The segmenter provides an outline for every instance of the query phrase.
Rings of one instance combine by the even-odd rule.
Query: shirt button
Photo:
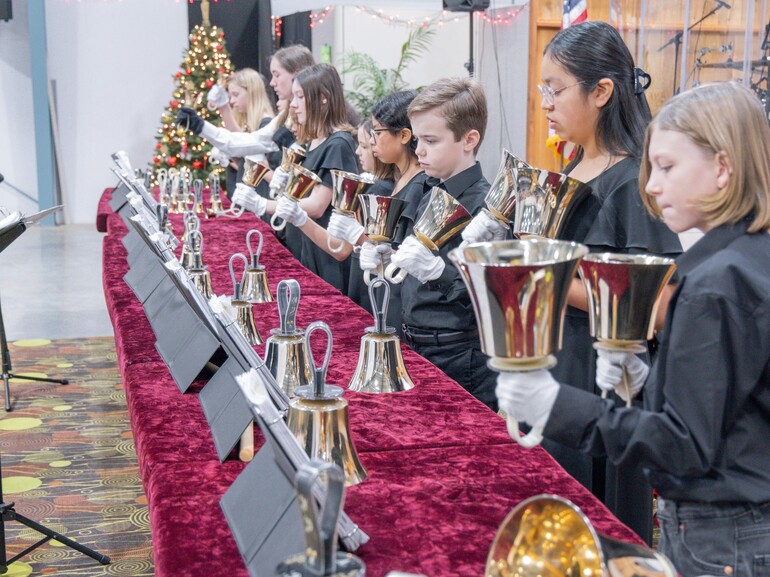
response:
[[[734,571],[732,566],[726,566],[724,569],[724,573],[728,575],[732,575]]]

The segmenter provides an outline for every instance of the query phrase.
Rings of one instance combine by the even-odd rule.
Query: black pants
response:
[[[437,366],[448,376],[456,381],[466,390],[496,413],[498,406],[495,390],[497,374],[486,366],[488,357],[481,352],[480,342],[477,337],[473,340],[441,345],[416,344],[405,340],[413,350]]]

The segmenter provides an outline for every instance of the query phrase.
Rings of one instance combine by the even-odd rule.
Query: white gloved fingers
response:
[[[398,267],[403,269],[423,283],[439,278],[445,269],[446,263],[441,257],[435,255],[426,247],[413,236],[409,236],[401,245],[399,249],[392,255],[391,262]]]
[[[237,183],[232,199],[232,204],[240,206],[247,210],[254,212],[256,206],[258,195],[254,189],[242,183]]]
[[[632,352],[608,351],[600,349],[597,351],[596,384],[603,391],[608,391],[614,390],[623,400],[628,401],[629,397],[633,398],[643,387],[649,372],[649,366]]]
[[[498,376],[495,392],[501,409],[518,421],[527,423],[538,428],[544,428],[547,422],[559,391],[559,384],[545,368],[533,371],[523,372],[501,372]]]
[[[481,210],[472,220],[466,228],[462,231],[461,235],[464,241],[468,243],[501,240],[505,238],[507,231],[506,227],[496,219],[488,214],[486,210]]]
[[[286,185],[289,179],[289,173],[278,166],[274,172],[272,178],[269,188],[274,191],[279,192],[285,190]]]
[[[276,206],[275,215],[280,218],[297,227],[301,227],[307,222],[308,216],[306,211],[302,209],[299,203],[284,196],[285,197],[280,198]]]
[[[364,227],[353,217],[342,214],[334,211],[331,216],[327,229],[329,235],[347,242],[352,245],[356,245],[359,239],[364,232]]]
[[[365,271],[375,271],[381,264],[384,268],[390,263],[393,250],[389,244],[385,243],[380,243],[376,244],[366,240],[361,246],[360,257],[360,268]]]
[[[211,151],[209,153],[209,157],[212,162],[221,166],[227,166],[230,160],[229,156],[224,153],[216,147],[212,147]]]
[[[209,91],[207,95],[207,106],[209,110],[213,111],[228,104],[229,100],[229,95],[226,89],[219,84],[215,84]]]

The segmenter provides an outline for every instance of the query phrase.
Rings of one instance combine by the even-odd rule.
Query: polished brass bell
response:
[[[190,239],[193,257],[193,263],[191,267],[187,269],[187,273],[192,283],[205,298],[208,301],[213,294],[211,282],[210,274],[203,262],[202,258],[203,242],[202,234],[198,229],[190,232]]]
[[[194,250],[191,244],[191,232],[199,230],[200,220],[194,212],[191,211],[184,214],[184,231],[181,239],[183,246],[179,260],[184,269],[188,269],[194,266]]]
[[[243,183],[252,188],[256,188],[260,183],[269,170],[268,166],[264,164],[247,157],[244,162],[244,173],[242,179]],[[233,203],[228,210],[222,210],[217,213],[217,216],[224,216],[230,218],[239,218],[244,212],[244,207]]]
[[[538,495],[527,499],[518,504],[504,520],[497,532],[489,552],[484,573],[485,577],[675,577],[677,572],[668,558],[654,550],[642,545],[623,542],[598,534],[586,515],[569,500],[553,495]]]
[[[361,194],[359,198],[361,225],[362,223],[368,241],[374,244],[387,243],[392,241],[397,231],[400,219],[407,205],[405,201],[392,196]],[[363,274],[364,283],[369,286],[371,282],[371,272],[368,268]],[[385,268],[381,263],[374,271],[377,276],[382,277]]]
[[[209,176],[210,202],[210,206],[206,210],[206,217],[208,218],[217,216],[220,212],[224,211],[220,190],[221,190],[220,179],[216,173],[212,172]]]
[[[532,167],[528,164],[511,153],[507,149],[503,149],[501,163],[497,174],[485,197],[485,209],[489,214],[507,227],[514,219],[518,174],[519,170]]]
[[[299,202],[303,198],[310,194],[315,185],[322,182],[320,178],[313,172],[297,164],[292,164],[285,190],[281,193],[287,198],[295,202]],[[286,225],[286,221],[279,221],[279,217],[274,213],[270,221],[272,228],[277,231],[283,230]]]
[[[376,325],[366,329],[366,334],[362,337],[357,367],[348,385],[348,389],[356,392],[379,393],[391,393],[409,390],[415,386],[404,365],[399,339],[395,333],[395,328],[386,326],[386,320],[391,288],[385,279],[375,278],[369,286],[369,295]],[[379,285],[384,288],[383,305],[378,307],[374,292]]]
[[[359,195],[363,194],[374,182],[374,177],[367,174],[360,175],[340,170],[331,170],[332,178],[332,197],[331,204],[335,213],[355,218],[359,208]],[[336,247],[332,245],[332,236],[327,237],[327,248],[334,253],[342,251],[343,243]]]
[[[348,416],[348,402],[342,397],[344,390],[340,387],[325,384],[325,376],[332,348],[332,333],[325,323],[318,321],[308,326],[305,337],[307,350],[314,369],[313,384],[295,389],[296,397],[289,402],[287,425],[310,458],[333,463],[341,467],[345,474],[345,486],[356,485],[366,479],[367,474],[360,462],[350,435]],[[310,336],[316,330],[323,330],[328,336],[327,347],[323,365],[319,368],[314,364],[310,342]]]
[[[263,244],[263,238],[262,233],[258,230],[254,229],[247,233],[246,241],[250,256],[250,264],[246,269],[241,284],[241,294],[243,299],[253,303],[262,303],[273,302],[273,297],[269,287],[265,267],[259,264],[259,259]],[[259,236],[259,243],[256,251],[252,250],[251,237],[254,233]]]
[[[238,253],[230,258],[229,265],[230,273],[234,288],[234,294],[230,303],[234,310],[236,323],[249,343],[253,346],[262,344],[263,340],[255,324],[253,313],[252,304],[242,298],[240,289],[241,283],[236,280],[233,264],[236,259],[244,260],[244,270],[248,265],[248,261],[244,254]]]
[[[203,201],[203,190],[204,184],[201,179],[193,179],[194,203],[193,212],[197,214],[204,214],[205,212]]]
[[[313,370],[307,351],[304,332],[296,328],[296,316],[300,295],[300,287],[297,281],[293,279],[279,281],[277,292],[278,308],[280,328],[271,330],[271,335],[266,342],[265,357],[265,364],[281,389],[291,398],[298,387],[304,387],[313,383]]]

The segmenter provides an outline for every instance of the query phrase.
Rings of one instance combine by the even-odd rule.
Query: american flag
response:
[[[564,0],[563,5],[562,27],[563,29],[587,20],[588,15],[587,6],[587,0]]]

